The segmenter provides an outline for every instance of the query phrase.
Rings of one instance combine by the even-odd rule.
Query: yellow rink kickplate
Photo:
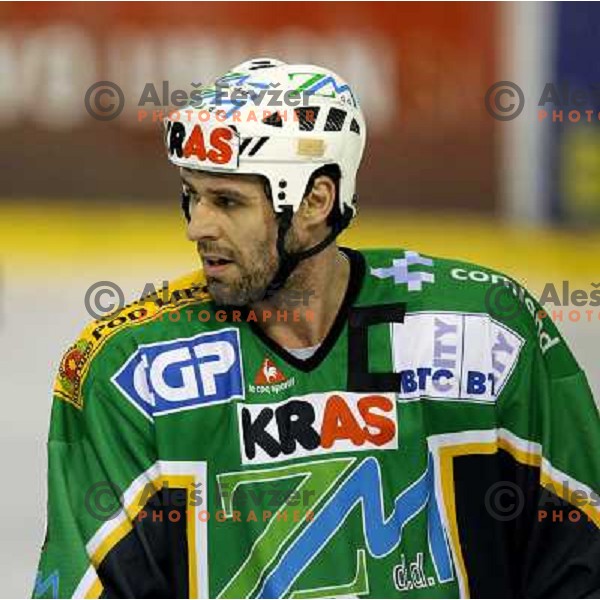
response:
[[[0,261],[25,273],[48,273],[54,264],[98,266],[120,260],[143,261],[176,269],[179,262],[183,272],[197,264],[194,245],[186,240],[184,220],[175,203],[167,208],[154,205],[118,206],[113,202],[101,206],[96,204],[21,201],[19,205],[7,204],[0,208]],[[417,250],[421,253],[470,261],[533,282],[569,280],[590,283],[600,281],[597,258],[600,254],[600,235],[596,233],[506,226],[490,219],[452,214],[435,216],[401,211],[370,212],[361,208],[357,221],[340,237],[340,243],[356,247],[398,247]]]

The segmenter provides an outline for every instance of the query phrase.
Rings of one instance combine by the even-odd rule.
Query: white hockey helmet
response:
[[[365,121],[356,97],[346,82],[330,70],[315,65],[289,64],[270,58],[256,58],[238,65],[216,80],[213,85],[199,88],[192,93],[193,102],[188,106],[173,112],[165,119],[167,152],[170,161],[177,166],[204,171],[262,175],[268,179],[275,213],[294,212],[299,208],[312,173],[326,165],[338,165],[340,173],[338,200],[343,223],[337,233],[348,224],[356,212],[356,175],[361,161],[366,139]]]

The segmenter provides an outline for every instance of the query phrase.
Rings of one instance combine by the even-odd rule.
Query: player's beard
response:
[[[235,261],[234,267],[238,272],[235,276],[224,279],[213,277],[207,277],[208,290],[215,304],[229,306],[245,306],[262,299],[269,285],[277,272],[278,264],[271,241],[262,241],[252,251],[244,255],[243,261]]]

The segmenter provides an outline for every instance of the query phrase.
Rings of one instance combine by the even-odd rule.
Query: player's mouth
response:
[[[229,267],[234,264],[234,261],[217,255],[203,255],[202,259],[204,271],[207,276],[214,277],[223,274],[227,269]]]

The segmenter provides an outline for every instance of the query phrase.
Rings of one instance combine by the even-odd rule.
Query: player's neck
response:
[[[340,252],[334,243],[316,255],[301,262],[289,278],[283,290],[268,300],[253,304],[252,308],[256,310],[286,311],[286,321],[271,319],[258,323],[264,332],[281,346],[288,348],[302,348],[318,345],[323,341],[332,326],[341,305],[349,283],[350,265],[346,257]]]

